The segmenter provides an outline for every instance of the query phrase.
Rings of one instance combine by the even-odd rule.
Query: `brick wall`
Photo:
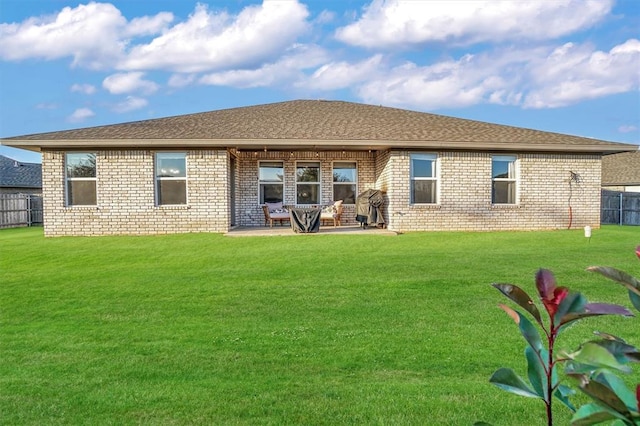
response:
[[[409,151],[391,151],[379,155],[376,168],[379,172],[377,184],[378,189],[386,189],[389,200],[386,213],[389,229],[398,231],[437,230],[471,230],[475,231],[557,229],[567,228],[571,220],[571,228],[579,228],[585,226],[600,227],[600,155],[521,154],[517,156],[519,172],[518,187],[519,202],[515,205],[491,205],[491,153],[447,152],[438,152],[439,172],[439,203],[434,205],[410,205]],[[579,181],[570,183],[571,171],[579,175]],[[571,203],[571,219],[569,211]]]
[[[385,191],[387,200],[384,213],[388,228],[396,231],[441,230],[526,230],[567,228],[569,224],[569,202],[572,208],[571,227],[578,228],[588,225],[598,228],[600,221],[600,156],[593,155],[519,154],[518,158],[519,178],[519,204],[495,206],[491,204],[491,153],[438,152],[439,182],[438,186],[439,202],[435,205],[409,205],[409,151],[398,150],[379,152],[356,151],[312,152],[197,150],[187,150],[188,205],[184,206],[156,206],[154,190],[154,152],[146,150],[97,151],[97,191],[98,205],[94,207],[66,207],[64,196],[64,152],[52,151],[43,152],[43,170],[44,227],[46,236],[124,234],[148,234],[190,232],[226,232],[232,224],[243,226],[264,226],[264,216],[259,202],[258,179],[258,161],[284,161],[285,204],[295,205],[295,181],[296,161],[319,161],[321,165],[321,205],[332,201],[332,161],[356,161],[358,175],[357,194],[371,188]],[[232,211],[230,185],[232,178],[229,163],[235,157],[235,217],[231,219]],[[345,205],[342,221],[343,225],[355,225],[355,205]],[[569,185],[570,172],[578,173],[580,180]]]
[[[230,156],[223,150],[199,150],[187,151],[187,206],[156,206],[154,190],[154,151],[96,151],[97,187],[97,207],[66,206],[64,196],[64,152],[50,151],[43,152],[43,173],[44,229],[46,236],[127,234],[133,235],[190,232],[227,232],[229,225],[228,183],[227,164]]]

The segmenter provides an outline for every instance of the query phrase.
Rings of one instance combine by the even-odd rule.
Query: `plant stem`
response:
[[[556,332],[552,319],[551,329],[548,338],[548,365],[549,367],[547,373],[547,401],[545,401],[546,405],[547,416],[548,422],[548,426],[553,426],[553,413],[552,409],[553,395],[553,382],[552,384],[554,365],[553,354]]]

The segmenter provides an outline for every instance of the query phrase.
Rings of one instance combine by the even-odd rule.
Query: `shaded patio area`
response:
[[[341,226],[337,227],[327,226],[321,226],[319,232],[315,233],[295,233],[290,225],[266,227],[236,227],[228,231],[224,236],[234,237],[257,236],[303,236],[326,235],[379,235],[396,236],[396,232],[385,229],[373,227],[368,227],[364,229],[357,225],[351,226]]]

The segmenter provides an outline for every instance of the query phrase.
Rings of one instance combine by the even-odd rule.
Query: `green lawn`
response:
[[[560,284],[583,292],[590,300],[630,305],[625,290],[598,275],[583,271],[589,265],[607,265],[640,276],[640,264],[633,251],[640,242],[640,227],[607,227],[594,231],[590,241],[579,231],[500,233],[413,233],[396,236],[368,235],[330,235],[232,238],[208,234],[138,237],[44,238],[40,228],[0,230],[0,425],[87,424],[348,425],[469,425],[480,419],[499,425],[545,425],[543,404],[536,400],[513,396],[491,385],[487,380],[498,367],[507,366],[526,376],[523,353],[525,344],[512,320],[496,304],[509,302],[489,284],[493,282],[513,282],[535,295],[533,276],[540,266],[553,270]],[[561,342],[569,350],[597,329],[620,335],[640,345],[640,319],[592,318],[572,327]],[[558,404],[557,425],[567,424],[571,414]],[[627,380],[639,382],[638,370]]]

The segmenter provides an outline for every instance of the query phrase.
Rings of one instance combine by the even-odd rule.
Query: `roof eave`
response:
[[[509,141],[493,142],[445,141],[429,141],[419,140],[409,141],[387,140],[326,140],[292,139],[188,139],[184,140],[170,139],[119,139],[97,140],[52,140],[6,139],[0,141],[1,145],[38,152],[48,149],[56,150],[73,149],[167,149],[190,148],[233,148],[241,150],[319,150],[377,150],[400,149],[445,150],[500,151],[523,152],[576,152],[608,154],[637,151],[638,146],[620,143],[569,144],[513,142]]]

